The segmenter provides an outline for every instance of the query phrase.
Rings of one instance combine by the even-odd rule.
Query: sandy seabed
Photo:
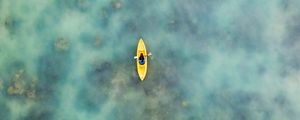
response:
[[[0,0],[0,114],[1,120],[144,120],[296,120],[300,119],[300,27],[300,0],[151,0],[147,1],[127,0]],[[141,82],[136,74],[136,66],[134,58],[137,43],[140,37],[144,38],[148,50],[152,52],[154,58],[149,60],[149,70],[145,81]]]

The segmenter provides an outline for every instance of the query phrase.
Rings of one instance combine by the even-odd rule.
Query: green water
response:
[[[300,118],[300,33],[300,12],[299,8],[300,2],[296,0],[156,0],[147,1],[125,0],[5,0],[0,0],[0,120],[7,120],[171,120],[296,120]],[[140,37],[144,38],[148,51],[152,52],[153,58],[149,60],[149,67],[147,76],[145,81],[141,82],[136,72],[136,63],[134,59],[137,42]]]

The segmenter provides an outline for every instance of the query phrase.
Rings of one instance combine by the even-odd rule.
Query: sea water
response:
[[[300,13],[298,0],[151,0],[147,1],[127,0],[0,0],[0,120],[7,120],[133,120],[295,120],[300,118],[300,33]],[[153,57],[148,59],[148,71],[145,81],[140,81],[136,71],[136,61],[132,58],[135,56],[137,43],[141,36],[144,40],[148,51],[152,51]]]

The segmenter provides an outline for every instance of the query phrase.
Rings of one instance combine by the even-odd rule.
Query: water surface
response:
[[[0,119],[5,120],[138,120],[296,120],[300,118],[300,33],[300,2],[296,0],[156,0],[147,1],[127,0],[49,0],[45,1],[37,0],[0,0]],[[138,77],[134,58],[137,42],[140,37],[144,38],[148,51],[152,52],[154,58],[149,60],[149,70],[145,81],[141,82]]]

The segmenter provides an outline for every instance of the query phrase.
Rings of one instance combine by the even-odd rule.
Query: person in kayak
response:
[[[139,58],[139,62],[141,65],[145,64],[144,56],[142,52]]]

